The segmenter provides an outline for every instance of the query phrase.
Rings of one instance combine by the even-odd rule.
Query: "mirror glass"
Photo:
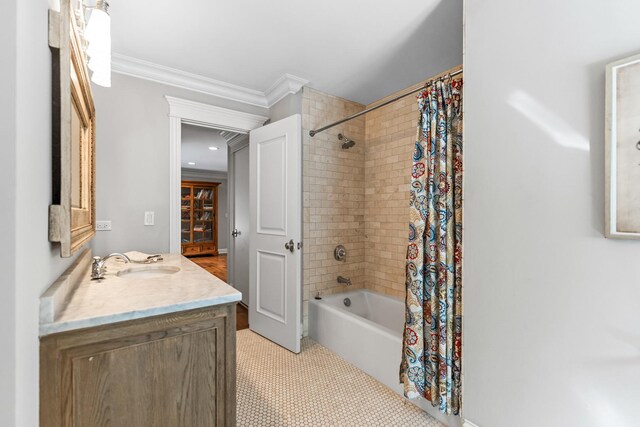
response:
[[[82,143],[82,122],[76,107],[74,102],[71,115],[71,187],[71,205],[75,208],[82,208],[82,195],[81,191],[82,187],[81,183],[82,181],[81,149]]]

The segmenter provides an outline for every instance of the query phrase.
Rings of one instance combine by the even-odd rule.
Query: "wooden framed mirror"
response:
[[[52,133],[53,159],[53,199],[49,211],[49,241],[60,243],[61,257],[69,257],[92,238],[95,233],[95,111],[87,67],[84,41],[81,37],[75,11],[76,7],[83,7],[72,0],[61,0],[59,11],[49,10],[49,43],[52,53],[53,84],[52,89],[53,120]]]

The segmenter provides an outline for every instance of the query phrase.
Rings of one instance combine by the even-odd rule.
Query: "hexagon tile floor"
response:
[[[254,427],[267,426],[332,427],[415,426],[444,427],[438,421],[400,397],[376,380],[327,349],[308,338],[302,339],[302,352],[297,355],[248,330],[237,331],[237,425]]]

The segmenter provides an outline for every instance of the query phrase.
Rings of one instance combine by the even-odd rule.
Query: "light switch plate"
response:
[[[147,211],[145,212],[144,221],[144,225],[147,226],[151,226],[155,225],[155,221],[154,216],[155,216],[153,211]]]
[[[96,221],[96,231],[110,231],[112,230],[112,226],[111,221]]]

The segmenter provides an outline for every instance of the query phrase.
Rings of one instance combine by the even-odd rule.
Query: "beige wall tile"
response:
[[[345,286],[337,283],[337,276],[342,275],[351,278],[354,288],[364,288],[364,177],[365,125],[364,118],[354,120],[342,127],[337,127],[319,134],[312,138],[308,136],[308,131],[365,109],[362,105],[304,87],[303,98],[303,192],[304,231],[303,284],[303,327],[305,336],[308,330],[308,300],[320,292],[323,296],[344,290]],[[347,262],[338,262],[333,257],[334,248],[339,244],[345,245],[348,253]],[[337,136],[341,131],[357,144],[348,150],[343,150]]]
[[[364,206],[365,228],[365,282],[368,289],[401,298],[405,297],[405,257],[408,234],[410,175],[417,126],[418,108],[415,96],[409,96],[401,100],[381,108],[367,115],[365,123],[365,202]],[[391,97],[407,91],[404,89]],[[382,99],[366,107],[380,103]]]
[[[345,291],[345,287],[335,282],[338,275],[350,276],[354,288],[365,288],[399,298],[405,297],[405,259],[408,231],[410,173],[418,119],[418,108],[415,96],[411,96],[310,138],[307,132],[362,110],[366,106],[304,87],[303,100],[303,189],[304,235],[303,326],[305,336],[308,330],[308,300],[320,292],[322,296]],[[343,244],[348,251],[347,262],[338,262],[332,257],[336,244]],[[337,134],[342,132],[357,143],[348,150],[341,149]],[[380,103],[383,99],[366,107]]]

